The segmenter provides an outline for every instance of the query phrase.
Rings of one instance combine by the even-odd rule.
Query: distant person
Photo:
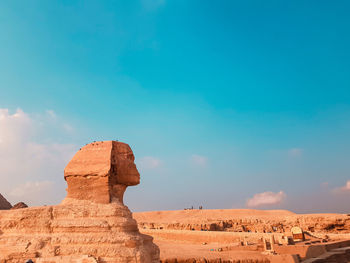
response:
[[[199,209],[202,210],[202,206],[199,206]]]

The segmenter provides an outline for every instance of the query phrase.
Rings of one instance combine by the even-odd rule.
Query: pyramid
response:
[[[0,193],[0,210],[4,210],[11,209],[12,207],[12,206]]]

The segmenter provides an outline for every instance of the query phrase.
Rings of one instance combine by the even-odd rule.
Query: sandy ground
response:
[[[223,252],[215,251],[211,251],[211,249],[217,249],[221,246],[217,243],[205,244],[207,245],[192,244],[184,242],[179,241],[175,242],[166,241],[166,240],[155,239],[154,242],[159,246],[161,259],[169,259],[173,258],[182,259],[197,258],[215,259],[219,258],[224,259],[263,259],[265,258],[260,251],[221,251]]]
[[[204,258],[209,260],[213,259],[234,260],[259,260],[259,262],[268,259],[272,262],[295,262],[293,254],[299,254],[301,257],[306,258],[311,255],[315,256],[324,253],[324,245],[320,244],[323,238],[316,235],[320,234],[322,237],[325,233],[312,233],[317,236],[307,236],[307,242],[301,242],[293,246],[282,245],[277,248],[278,244],[274,244],[279,253],[272,255],[265,252],[263,248],[263,239],[269,240],[273,236],[276,242],[286,235],[291,237],[291,233],[274,231],[263,232],[259,229],[257,233],[253,231],[200,231],[195,225],[209,225],[214,222],[216,224],[221,221],[235,220],[235,224],[255,226],[257,225],[274,224],[279,221],[291,225],[295,222],[302,224],[303,222],[306,228],[310,222],[317,224],[326,224],[336,222],[339,218],[346,221],[349,216],[340,214],[298,214],[285,210],[264,210],[242,209],[222,209],[204,210],[194,209],[192,210],[160,211],[155,211],[134,213],[133,216],[138,222],[147,223],[139,226],[141,232],[154,237],[154,242],[159,246],[162,260],[175,258],[184,260],[193,258],[198,259]],[[350,234],[327,233],[334,240],[349,240]],[[183,227],[182,229],[165,228],[168,224]],[[190,225],[194,225],[192,229],[187,228]]]
[[[279,217],[283,217],[296,215],[295,213],[285,210],[265,210],[243,209],[209,209],[203,210],[196,209],[192,210],[185,210],[165,211],[161,211],[139,212],[133,213],[133,217],[138,221],[143,222],[151,221],[155,223],[182,222],[180,223],[193,223],[209,221],[216,220],[222,220],[230,218],[245,218],[268,217],[274,218]]]

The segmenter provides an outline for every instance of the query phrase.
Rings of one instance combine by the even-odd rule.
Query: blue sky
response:
[[[12,202],[24,200],[35,205],[43,202],[39,199],[31,199],[25,194],[36,187],[51,194],[44,202],[54,203],[65,197],[63,168],[71,156],[80,146],[92,141],[117,139],[129,143],[134,151],[142,180],[141,186],[127,189],[126,202],[132,210],[163,210],[202,205],[206,208],[242,208],[251,206],[264,209],[283,208],[298,212],[348,212],[350,195],[349,173],[350,135],[350,36],[349,1],[307,1],[199,1],[142,0],[138,1],[0,1],[0,107],[3,111],[0,121],[0,156],[3,150],[3,164],[12,164],[0,171],[7,184],[0,189]],[[18,168],[22,164],[15,151],[21,151],[21,146],[14,141],[27,145],[21,161],[36,157],[37,165]],[[14,148],[12,157],[7,151]],[[11,140],[12,133],[18,140]],[[47,161],[40,162],[40,155]]]

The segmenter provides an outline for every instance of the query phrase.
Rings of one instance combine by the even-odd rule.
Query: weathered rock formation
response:
[[[65,169],[64,175],[68,185],[66,203],[70,200],[88,200],[100,203],[107,204],[113,202],[123,202],[123,197],[126,187],[139,184],[140,180],[140,176],[134,162],[134,155],[129,145],[119,142],[111,141],[109,142],[96,142],[84,147],[74,156]]]
[[[287,211],[282,211],[274,210],[269,211],[255,210],[236,210],[192,210],[164,211],[135,213],[134,216],[137,221],[141,229],[187,230],[210,231],[248,232],[265,233],[282,233],[289,232],[293,226],[299,226],[305,231],[312,233],[339,234],[346,234],[350,233],[350,215],[344,214],[297,214]]]
[[[0,210],[4,210],[11,209],[12,207],[12,206],[0,193]]]
[[[20,202],[16,204],[10,209],[19,209],[26,208],[29,206],[23,202]]]
[[[65,169],[65,178],[68,185],[67,196],[60,205],[20,209],[0,212],[0,262],[12,263],[23,262],[30,258],[37,263],[66,262],[104,262],[108,263],[135,262],[147,263],[159,262],[159,249],[152,241],[152,237],[140,233],[130,211],[123,203],[123,195],[127,186],[139,184],[139,174],[134,163],[134,156],[129,146],[124,143],[112,141],[96,142],[85,146],[75,155]]]

